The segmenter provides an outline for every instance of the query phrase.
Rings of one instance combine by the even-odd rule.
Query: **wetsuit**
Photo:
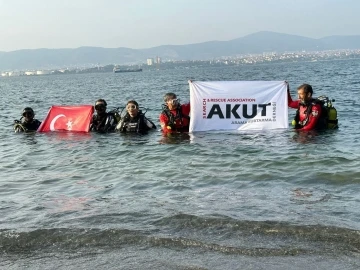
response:
[[[129,114],[127,112],[125,116],[124,116],[116,127],[116,131],[117,130],[121,132],[132,132],[142,134],[146,134],[149,130],[153,129],[157,129],[154,123],[150,120],[146,118],[144,114],[140,111],[139,112],[135,117],[131,118]]]
[[[295,119],[296,122],[295,129],[307,131],[317,129],[317,130],[325,128],[325,120],[322,115],[322,108],[321,104],[317,102],[313,99],[304,104],[299,100],[293,101],[290,94],[288,92],[288,106],[292,108],[298,109]]]
[[[93,115],[92,121],[90,127],[90,131],[105,132],[107,132],[114,131],[117,123],[117,119],[114,116],[114,114],[109,112],[110,113],[106,113],[103,115]]]
[[[188,103],[189,104],[185,104],[179,105],[176,109],[172,110],[169,110],[167,106],[165,108],[160,115],[159,119],[161,124],[161,127],[164,132],[188,132],[189,130],[190,118],[189,116],[190,112],[190,104]]]
[[[40,120],[34,119],[30,122],[28,122],[23,119],[24,120],[18,121],[20,120],[15,120],[14,128],[15,132],[23,132],[36,131],[39,127],[41,124]]]

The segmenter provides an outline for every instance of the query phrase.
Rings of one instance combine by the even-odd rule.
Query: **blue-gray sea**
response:
[[[211,67],[148,71],[133,73],[110,73],[9,77],[0,78],[1,107],[0,124],[0,269],[347,269],[360,269],[360,263],[360,64],[360,60],[344,60],[300,63],[275,63],[237,66]],[[164,137],[159,130],[144,136],[113,134],[57,132],[26,134],[14,133],[12,129],[13,119],[19,119],[22,109],[27,106],[33,107],[39,120],[43,120],[51,105],[93,104],[99,98],[106,99],[109,109],[122,106],[130,99],[134,99],[149,110],[145,114],[159,126],[163,93],[176,92],[183,103],[189,100],[188,79],[201,81],[222,80],[285,80],[289,82],[293,98],[296,98],[296,87],[305,82],[313,85],[315,96],[326,95],[334,99],[340,123],[338,130],[317,134],[295,132],[292,128],[266,131],[225,132],[205,132]],[[295,110],[289,109],[289,123],[295,114]]]

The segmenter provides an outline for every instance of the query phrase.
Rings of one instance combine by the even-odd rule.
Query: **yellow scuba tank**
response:
[[[327,108],[328,114],[328,129],[334,129],[338,128],[338,127],[337,110],[331,105]]]
[[[327,126],[328,129],[337,129],[338,127],[337,111],[335,107],[332,104],[332,102],[336,101],[334,99],[330,99],[326,96],[321,96],[318,98],[317,99],[321,101],[323,105],[323,108],[326,109],[327,114],[326,118]]]

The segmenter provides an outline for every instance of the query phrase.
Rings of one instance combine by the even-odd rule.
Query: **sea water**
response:
[[[360,97],[359,60],[246,65],[231,67],[213,67],[148,71],[133,73],[110,73],[7,77],[0,78],[1,107],[0,140],[1,151],[0,192],[0,268],[7,269],[286,269],[360,269],[360,263]],[[128,99],[134,99],[147,110],[146,115],[160,128],[158,119],[165,92],[175,92],[183,103],[189,101],[189,79],[201,81],[226,80],[285,80],[289,82],[292,95],[296,99],[296,87],[305,82],[313,85],[315,96],[326,95],[336,100],[334,105],[338,111],[339,129],[319,134],[295,132],[292,128],[280,130],[235,132],[206,132],[165,136],[158,130],[144,136],[110,134],[58,132],[27,134],[15,134],[12,129],[13,120],[19,118],[23,108],[29,106],[34,109],[39,120],[43,120],[51,105],[93,104],[99,98],[107,99],[108,109],[123,107]],[[289,123],[296,111],[289,109]]]

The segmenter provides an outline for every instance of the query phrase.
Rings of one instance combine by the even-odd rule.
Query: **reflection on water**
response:
[[[293,141],[302,144],[314,144],[325,143],[329,143],[333,142],[331,140],[335,138],[335,133],[339,130],[334,130],[316,131],[314,130],[310,131],[306,131],[292,130],[293,134],[292,139]]]
[[[328,201],[335,197],[332,195],[320,190],[306,190],[302,188],[297,188],[293,190],[292,189],[293,195],[290,201],[292,201],[299,204],[315,204]]]
[[[145,145],[153,142],[153,137],[157,135],[156,132],[157,131],[151,131],[147,134],[127,133],[115,133],[115,139],[119,140],[119,142],[123,145]]]
[[[61,131],[57,131],[55,132],[48,132],[40,133],[40,135],[49,137],[49,140],[55,142],[60,142],[64,141],[77,142],[87,141],[91,139],[92,138],[92,134],[87,132],[77,132]]]
[[[85,210],[90,207],[90,203],[91,199],[87,197],[70,197],[63,195],[62,196],[54,198],[50,201],[44,202],[44,207],[49,210],[50,213],[55,213],[71,211],[81,211]]]
[[[188,133],[162,133],[161,137],[159,141],[160,144],[183,144],[190,143],[191,139],[191,135]]]
[[[17,137],[19,140],[19,145],[23,143],[28,144],[26,145],[30,145],[37,144],[38,143],[37,139],[38,133],[34,132],[29,132],[25,133],[14,133]]]

